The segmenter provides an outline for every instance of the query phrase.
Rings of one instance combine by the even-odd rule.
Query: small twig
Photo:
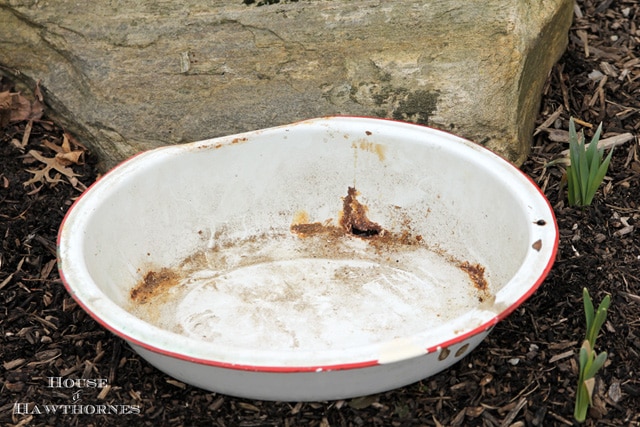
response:
[[[561,104],[541,125],[537,127],[533,135],[534,137],[542,131],[547,129],[557,120],[564,110],[563,106]]]
[[[636,138],[634,134],[628,133],[625,133],[617,135],[611,137],[600,140],[597,144],[597,148],[606,150],[626,143]],[[567,156],[571,150],[567,149],[561,152],[562,156]]]
[[[575,354],[574,350],[569,350],[562,353],[556,355],[550,358],[549,363],[553,363],[558,361],[572,356]]]
[[[628,298],[632,301],[636,303],[640,303],[640,296],[638,295],[632,294],[625,292],[620,292],[620,293]]]
[[[504,419],[500,425],[500,427],[506,427],[510,425],[517,416],[518,414],[526,404],[528,400],[524,397],[520,399],[516,405],[508,414]]]
[[[53,256],[57,256],[57,252],[56,245],[39,235],[35,235],[34,239],[43,245]]]
[[[548,414],[552,417],[558,421],[562,422],[564,424],[569,426],[573,426],[575,424],[574,423],[559,415],[551,411],[549,411]]]
[[[121,346],[119,340],[115,340],[113,346],[113,350],[109,367],[108,383],[110,384],[114,382],[116,375],[116,373],[120,359]]]
[[[26,125],[24,131],[21,144],[21,150],[25,150],[24,149],[28,144],[28,143],[32,129],[33,124],[33,120],[29,120]]]

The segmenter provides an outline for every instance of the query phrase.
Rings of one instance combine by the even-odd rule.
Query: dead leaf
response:
[[[9,107],[9,113],[10,111],[9,120],[10,122],[14,122],[28,120],[30,116],[31,112],[31,102],[19,93],[8,93],[11,100]]]
[[[83,159],[84,149],[77,150],[73,150],[70,141],[69,135],[66,132],[63,136],[63,140],[61,145],[58,145],[50,141],[46,140],[41,144],[57,153],[55,157],[62,166],[68,166],[72,164],[84,164]]]
[[[6,91],[0,92],[0,126],[4,127],[11,122],[16,122],[28,120],[37,120],[41,119],[44,113],[44,98],[38,82],[34,91],[34,95],[35,99],[33,103],[31,102],[19,92],[14,92]]]
[[[35,175],[30,179],[22,184],[26,186],[40,182],[54,184],[54,185],[60,182],[64,182],[61,178],[60,174],[61,174],[67,177],[72,185],[77,188],[78,181],[74,178],[80,176],[74,173],[72,169],[68,168],[60,162],[56,157],[52,158],[48,158],[43,156],[38,152],[34,150],[31,150],[27,153],[32,157],[46,165],[43,169],[37,170],[26,170]],[[52,177],[50,175],[51,169],[60,172]]]
[[[11,92],[7,91],[3,91],[5,92],[0,92],[0,110],[10,110],[12,105],[12,97]]]
[[[69,135],[65,132],[63,135],[63,141],[61,147],[63,151],[63,152],[67,153],[72,151],[72,149],[70,144]]]
[[[33,184],[40,183],[47,183],[55,185],[63,181],[59,177],[59,173],[57,176],[51,177],[49,175],[50,168],[47,168],[39,170],[26,170],[34,175],[30,180],[24,182],[23,185],[26,186]],[[38,192],[39,190],[42,188],[38,188]],[[28,194],[34,194],[33,192]]]
[[[82,144],[75,138],[72,135],[65,131],[64,133],[64,137],[67,141],[69,143],[74,147],[81,150],[86,152],[87,150],[88,152],[87,147]],[[63,143],[64,145],[64,141],[63,139]]]
[[[61,146],[60,146],[53,142],[48,140],[45,140],[40,144],[47,148],[57,153],[62,153],[64,152]]]
[[[34,150],[30,150],[28,154],[37,160],[47,165],[47,167],[52,168],[64,175],[68,177],[74,177],[79,175],[74,173],[71,169],[67,168],[59,163],[56,158],[47,158],[43,156],[38,152]]]
[[[20,146],[20,150],[24,152],[24,149],[27,145],[28,144],[33,125],[33,120],[29,120],[26,125],[25,128]]]
[[[55,159],[61,164],[67,166],[71,164],[82,164],[81,159],[83,155],[83,151],[74,151],[66,153],[60,153],[56,154]]]

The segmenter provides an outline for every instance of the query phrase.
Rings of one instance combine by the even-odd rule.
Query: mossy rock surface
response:
[[[404,1],[343,0],[257,1],[236,0],[164,2],[145,0],[124,3],[114,0],[85,3],[81,9],[72,1],[0,0],[0,71],[32,87],[39,80],[52,115],[99,156],[103,170],[140,151],[159,146],[198,140],[289,123],[297,120],[335,114],[375,116],[411,121],[447,130],[483,144],[519,164],[526,158],[543,85],[550,69],[565,49],[573,2],[565,0],[467,2],[462,0]]]

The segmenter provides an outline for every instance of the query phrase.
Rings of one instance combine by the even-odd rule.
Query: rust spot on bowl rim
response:
[[[539,252],[541,250],[542,246],[542,241],[543,240],[539,239],[537,241],[532,244],[532,248],[537,251]]]
[[[460,357],[467,351],[469,347],[469,343],[467,343],[463,345],[456,351],[455,356],[456,357]]]
[[[439,361],[443,361],[444,360],[449,356],[450,352],[449,348],[446,347],[441,350],[439,355],[438,358]]]

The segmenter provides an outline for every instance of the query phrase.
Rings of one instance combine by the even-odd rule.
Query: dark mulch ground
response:
[[[584,336],[581,290],[585,285],[598,302],[608,293],[613,301],[598,347],[609,352],[609,361],[598,377],[597,392],[587,425],[640,426],[640,247],[637,237],[637,223],[640,216],[640,165],[637,136],[640,130],[640,5],[637,0],[580,0],[567,51],[548,79],[539,120],[542,129],[537,132],[531,157],[523,169],[540,184],[556,211],[561,237],[557,263],[539,291],[507,319],[498,325],[487,340],[458,364],[443,373],[401,389],[369,397],[344,401],[296,404],[249,401],[206,392],[177,382],[151,367],[125,345],[90,319],[64,290],[55,267],[55,238],[62,216],[83,187],[96,179],[90,156],[70,165],[80,183],[53,169],[49,175],[52,181],[22,185],[35,175],[26,169],[37,170],[46,165],[27,153],[35,149],[48,159],[54,158],[53,144],[62,152],[82,151],[82,147],[63,143],[63,132],[47,122],[35,122],[24,149],[18,149],[24,137],[26,121],[9,124],[0,132],[0,232],[2,240],[0,278],[0,424],[15,425],[292,426],[390,426],[540,426],[571,425],[577,377],[576,353]],[[568,208],[562,184],[563,166],[543,167],[565,150],[569,115],[594,125],[603,121],[606,138],[631,132],[631,139],[616,148],[610,171],[593,205],[584,209]],[[47,415],[16,413],[16,402],[23,413],[26,404],[72,404],[75,398],[83,404],[131,405],[129,409],[139,408],[141,415]],[[72,395],[75,390],[47,388],[47,377],[108,379],[108,388],[85,391],[80,397]]]

